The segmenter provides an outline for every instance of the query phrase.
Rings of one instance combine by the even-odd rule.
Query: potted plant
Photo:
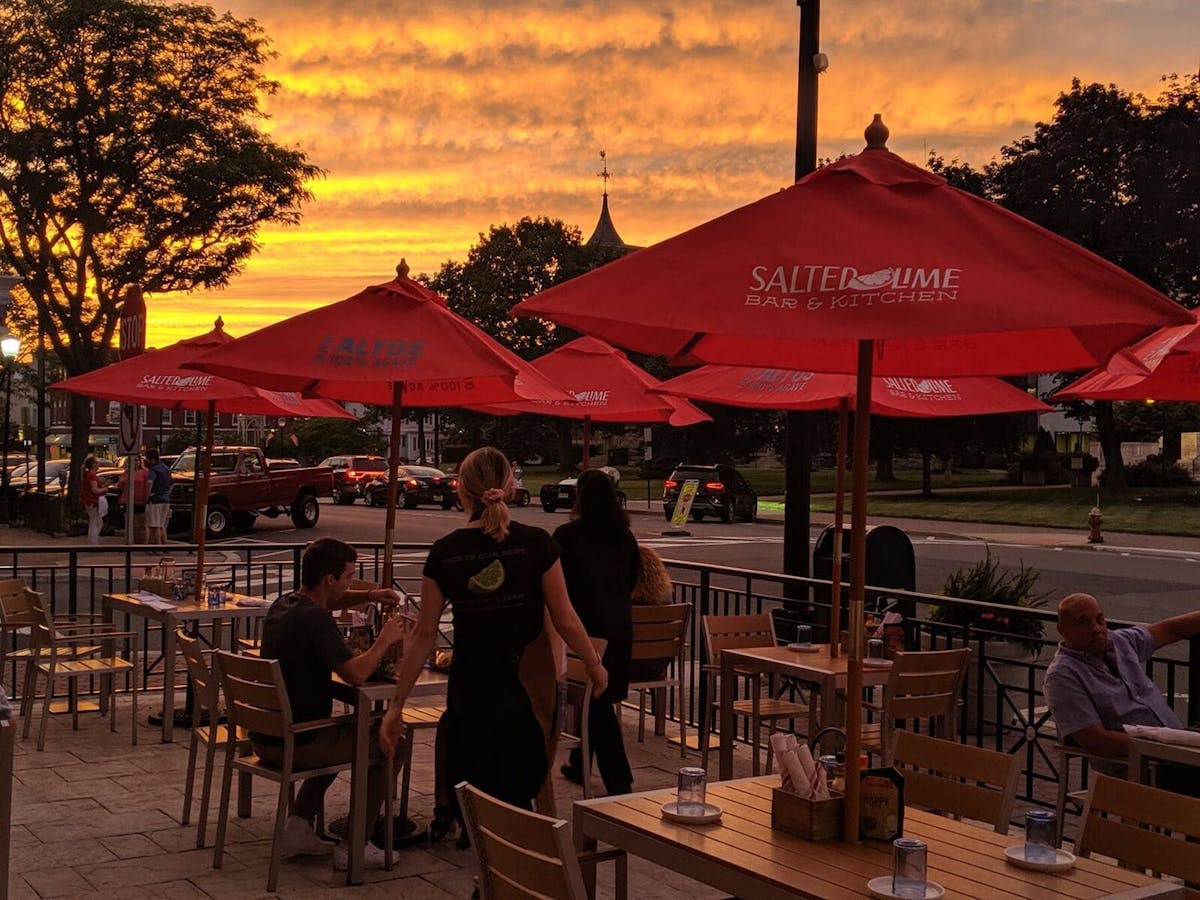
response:
[[[953,572],[947,578],[942,591],[946,596],[978,601],[1012,608],[1014,613],[955,604],[939,604],[931,608],[929,621],[962,627],[966,626],[984,633],[986,656],[996,677],[985,674],[983,698],[977,698],[978,660],[973,654],[965,679],[964,695],[966,699],[968,728],[977,721],[977,702],[982,700],[984,711],[995,711],[997,682],[1013,685],[1026,684],[1026,667],[1036,660],[1044,646],[1044,622],[1039,618],[1020,614],[1021,610],[1045,608],[1048,593],[1035,593],[1034,589],[1040,575],[1038,571],[1021,563],[1017,570],[1003,570],[998,559],[988,551],[984,560]]]

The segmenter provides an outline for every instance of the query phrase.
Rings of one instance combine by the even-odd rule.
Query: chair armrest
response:
[[[312,731],[337,726],[344,724],[352,724],[355,720],[355,715],[340,715],[293,724],[292,729],[293,733],[299,733]]]
[[[129,631],[102,631],[100,632],[91,632],[61,635],[57,638],[57,642],[71,644],[93,642],[123,638],[130,638],[135,639],[139,636],[137,632]]]

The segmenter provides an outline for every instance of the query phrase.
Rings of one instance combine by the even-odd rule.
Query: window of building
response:
[[[184,426],[195,426],[197,423],[197,410],[184,410]]]

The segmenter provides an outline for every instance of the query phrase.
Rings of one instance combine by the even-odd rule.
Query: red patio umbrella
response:
[[[553,383],[568,386],[575,403],[529,401],[477,407],[480,411],[503,415],[530,413],[582,419],[584,426],[582,468],[589,467],[591,421],[616,422],[664,423],[680,427],[711,420],[710,416],[686,400],[664,395],[657,390],[663,383],[629,361],[623,352],[600,340],[585,336],[572,341],[534,360],[531,365]]]
[[[1103,259],[987,201],[948,186],[944,180],[886,151],[887,130],[879,118],[867,129],[868,151],[816,171],[787,189],[548,290],[514,308],[516,315],[542,317],[632,349],[671,355],[682,361],[780,366],[857,374],[858,409],[854,439],[856,459],[868,455],[871,386],[873,374],[933,376],[1024,373],[1103,364],[1124,345],[1158,327],[1188,322],[1186,312],[1159,293]],[[860,694],[865,568],[866,466],[855,466],[852,510],[850,656],[847,697]],[[861,709],[852,701],[848,706],[846,838],[858,839],[858,757],[861,744]]]
[[[336,403],[321,399],[307,400],[292,392],[276,392],[226,378],[199,373],[182,367],[199,356],[216,348],[227,347],[236,340],[224,331],[222,318],[217,318],[212,331],[194,338],[186,339],[161,350],[150,350],[85,374],[60,381],[51,387],[95,398],[170,409],[206,410],[206,433],[195,507],[194,539],[197,544],[197,573],[203,572],[207,511],[207,486],[213,438],[213,420],[217,410],[255,415],[353,419],[352,415]],[[196,599],[199,603],[201,578],[197,578]]]
[[[304,313],[253,332],[230,346],[197,358],[188,368],[258,384],[276,390],[293,390],[312,396],[392,406],[388,499],[385,529],[384,571],[390,582],[401,418],[404,404],[420,407],[473,406],[522,400],[573,401],[567,394],[472,323],[451,311],[441,296],[408,277],[408,266],[402,259],[395,280],[366,288],[348,299]]]
[[[1096,369],[1055,393],[1053,400],[1113,400],[1200,401],[1200,322],[1189,325],[1161,329],[1131,347],[1127,353],[1148,370],[1148,374],[1130,374],[1106,368]]]

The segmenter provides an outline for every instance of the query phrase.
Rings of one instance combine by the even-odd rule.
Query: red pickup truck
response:
[[[209,538],[224,538],[236,528],[250,530],[259,514],[272,518],[287,513],[298,528],[312,528],[318,523],[320,512],[318,498],[332,496],[332,470],[326,466],[278,469],[273,472],[259,447],[220,446],[213,449],[207,504],[206,531]],[[189,447],[172,466],[171,515],[192,520],[195,491],[196,451]]]

